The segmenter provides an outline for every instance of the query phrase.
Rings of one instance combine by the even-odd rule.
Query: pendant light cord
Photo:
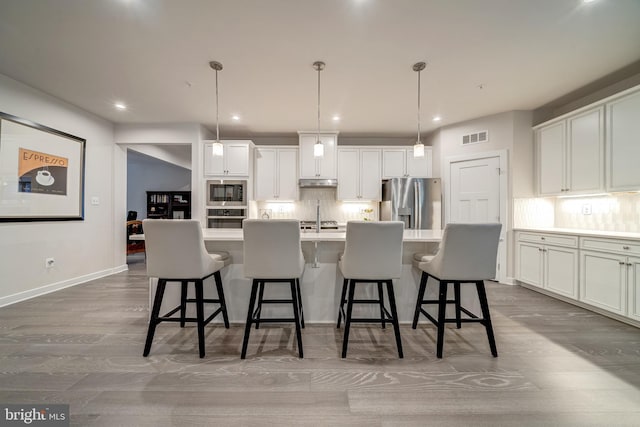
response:
[[[421,81],[420,76],[422,71],[418,71],[418,86],[417,113],[418,130],[417,141],[418,145],[420,142],[421,127],[420,126],[420,92],[421,84],[420,86]]]
[[[218,100],[219,96],[218,91],[218,71],[216,68],[215,73],[216,93],[216,142],[220,142],[219,135],[219,107]]]
[[[317,142],[321,141],[320,140],[320,77],[321,67],[319,66],[317,67],[318,75],[318,93],[317,114]]]

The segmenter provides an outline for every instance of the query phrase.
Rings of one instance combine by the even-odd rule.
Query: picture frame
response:
[[[61,221],[84,220],[84,202],[85,156],[86,140],[82,138],[9,114],[0,112],[0,222]]]

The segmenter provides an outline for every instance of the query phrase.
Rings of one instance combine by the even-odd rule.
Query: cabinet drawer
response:
[[[544,234],[536,233],[520,232],[518,235],[518,240],[552,245],[559,245],[569,247],[578,247],[578,236],[566,235]]]
[[[631,241],[607,239],[593,238],[583,237],[581,240],[581,249],[586,249],[603,251],[623,254],[636,255],[640,255],[640,242],[636,241]]]

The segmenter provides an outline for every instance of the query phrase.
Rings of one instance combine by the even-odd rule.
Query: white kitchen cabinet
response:
[[[517,234],[516,257],[516,278],[522,282],[548,290],[574,299],[578,299],[578,236],[567,236],[521,232]]]
[[[424,157],[414,157],[413,152],[413,146],[405,147],[383,148],[382,153],[382,179],[398,177],[423,177],[428,178],[432,177],[432,148],[425,146],[425,153]]]
[[[608,191],[634,191],[640,189],[640,169],[637,164],[640,157],[640,92],[636,92],[606,104],[607,116],[607,130],[606,143],[608,156],[607,179],[606,187]]]
[[[254,186],[255,200],[298,200],[298,148],[292,147],[258,147],[255,151],[255,170],[254,177],[255,181]]]
[[[640,320],[640,300],[638,295],[639,287],[638,287],[640,268],[640,242],[615,239],[584,237],[581,241],[581,262],[582,268],[580,301],[599,307],[617,314],[625,315],[636,320]]]
[[[250,169],[250,160],[252,141],[221,141],[223,145],[223,156],[212,156],[212,147],[213,141],[205,141],[203,157],[204,159],[204,176],[219,176],[248,177]]]
[[[602,107],[597,107],[535,130],[538,156],[537,170],[538,174],[538,190],[540,195],[558,195],[591,193],[603,191],[604,187],[604,111]]]
[[[352,201],[362,200],[381,201],[381,150],[373,148],[341,147],[338,150],[338,177],[337,200]]]
[[[313,148],[317,139],[317,133],[309,132],[299,132],[299,156],[300,178],[305,179],[337,179],[337,132],[331,133],[320,133],[320,140],[324,146],[324,154],[322,158],[315,158],[313,154]]]

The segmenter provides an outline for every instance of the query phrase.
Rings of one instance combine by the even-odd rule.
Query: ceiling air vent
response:
[[[474,133],[463,135],[462,140],[462,145],[466,145],[471,144],[487,142],[488,140],[488,131],[484,130],[486,131],[481,131]]]

